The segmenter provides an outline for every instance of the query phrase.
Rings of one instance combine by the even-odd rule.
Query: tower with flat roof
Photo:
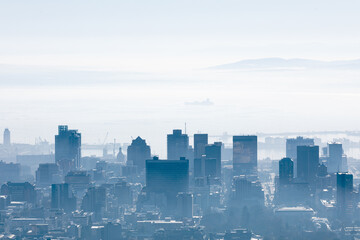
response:
[[[67,125],[60,125],[58,128],[58,135],[55,136],[55,161],[62,169],[66,173],[72,170],[79,169],[80,165],[81,153],[81,134],[76,130],[69,130]]]
[[[188,158],[189,148],[189,138],[187,134],[183,134],[181,129],[175,129],[172,134],[168,134],[167,137],[167,159],[179,159],[182,157]]]
[[[257,169],[257,136],[233,136],[233,169],[235,174],[238,175],[245,174],[245,175],[249,174],[253,174],[256,173]]]
[[[10,131],[7,127],[4,131],[3,138],[3,144],[5,147],[9,147],[11,145],[10,136]]]

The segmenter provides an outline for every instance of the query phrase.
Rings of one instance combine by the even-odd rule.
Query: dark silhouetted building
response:
[[[294,165],[293,161],[289,158],[284,158],[279,161],[279,176],[280,184],[285,184],[291,182],[294,176]]]
[[[298,146],[297,149],[297,178],[305,182],[310,183],[310,184],[315,182],[317,173],[318,172],[319,162],[319,146]]]
[[[176,197],[179,192],[188,192],[189,188],[189,161],[183,157],[179,160],[159,160],[156,156],[151,160],[146,160],[146,186],[148,193],[163,194],[167,197],[167,207],[176,207]]]
[[[233,136],[233,167],[234,173],[238,175],[245,174],[252,174],[256,173],[257,169],[257,136]]]
[[[7,127],[4,131],[3,138],[3,144],[6,148],[7,147],[11,146],[10,136],[10,132],[8,128]]]
[[[354,210],[353,193],[353,175],[348,173],[338,173],[337,176],[337,189],[336,200],[337,212],[338,216],[342,219],[350,217],[354,213],[353,208]]]
[[[63,183],[65,184],[52,184],[51,193],[51,208],[56,209],[62,209],[66,212],[70,212],[75,210],[76,208],[76,199],[73,195],[72,191],[70,189],[68,183]]]
[[[81,134],[76,130],[68,130],[68,126],[64,125],[60,125],[58,128],[58,135],[55,136],[55,159],[56,163],[60,166],[62,170],[66,173],[72,170],[76,170],[80,167],[81,151]]]
[[[222,143],[220,142],[215,142],[214,144],[210,144],[205,147],[205,152],[206,158],[211,159],[215,159],[216,161],[216,166],[215,177],[221,178],[221,153]]]
[[[127,157],[128,165],[133,165],[137,167],[138,171],[142,171],[145,167],[145,162],[146,160],[151,158],[151,152],[150,147],[145,143],[147,142],[140,137],[137,137],[127,149]]]
[[[204,156],[205,154],[205,148],[208,143],[208,134],[194,134],[194,158],[201,158],[203,154]]]
[[[176,129],[177,130],[173,130],[173,134],[168,134],[167,137],[167,159],[180,159],[180,157],[183,157],[188,158],[189,152],[189,139],[187,134],[182,134],[182,130]]]
[[[340,143],[333,142],[327,144],[327,151],[328,155],[327,160],[327,169],[329,173],[334,173],[341,172],[342,170],[342,165],[343,151],[342,144]]]
[[[217,176],[217,159],[213,158],[205,158],[205,166],[204,170],[205,174],[205,177],[214,178],[218,177]]]
[[[323,163],[319,165],[318,171],[317,175],[320,177],[326,177],[328,174],[327,168],[325,164]]]
[[[183,158],[179,160],[160,160],[155,157],[151,160],[146,160],[146,182],[147,190],[153,192],[160,192],[164,193],[173,192],[177,194],[179,192],[187,192],[189,185],[189,162],[187,159]]]
[[[217,174],[217,160],[214,158],[208,158],[204,155],[200,158],[194,159],[194,177],[197,178],[201,177],[204,178],[213,179],[217,177],[216,172]]]

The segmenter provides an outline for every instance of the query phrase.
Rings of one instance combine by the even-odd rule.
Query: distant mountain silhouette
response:
[[[307,59],[301,59],[293,58],[295,59],[273,58],[264,58],[260,59],[253,59],[243,60],[238,62],[226,64],[211,67],[208,69],[231,70],[290,70],[313,69],[329,68],[344,69],[360,69],[360,59],[352,60],[330,61],[322,61]]]

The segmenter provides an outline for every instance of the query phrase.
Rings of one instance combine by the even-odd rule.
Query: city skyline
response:
[[[360,113],[357,108],[360,98],[360,1],[312,0],[295,1],[277,0],[177,0],[173,1],[153,0],[128,1],[124,0],[64,0],[60,1],[38,0],[18,0],[0,2],[0,130],[2,134],[0,142],[0,239],[53,240],[349,240],[360,239]]]

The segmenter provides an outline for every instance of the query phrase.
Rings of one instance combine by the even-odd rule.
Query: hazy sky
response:
[[[0,62],[7,64],[29,64],[79,67],[87,66],[105,69],[148,71],[196,68],[249,58],[268,57],[300,57],[320,59],[339,59],[358,58],[360,49],[359,43],[360,37],[360,17],[358,13],[360,2],[355,0],[343,1],[310,1],[270,1],[266,0],[242,1],[213,0],[195,1],[191,0],[175,1],[127,1],[111,0],[103,1],[81,0],[74,1],[66,0],[60,1],[36,0],[32,1],[18,0],[16,1],[1,1],[0,16],[1,43],[0,48],[1,57]]]
[[[41,136],[52,142],[58,124],[69,124],[71,128],[78,128],[83,134],[83,142],[100,142],[109,131],[109,139],[117,138],[119,142],[129,142],[138,135],[144,137],[152,144],[154,152],[165,158],[165,136],[174,128],[182,128],[187,121],[189,134],[199,131],[220,134],[225,131],[232,133],[276,132],[287,131],[359,129],[360,115],[354,108],[360,99],[359,71],[288,71],[266,72],[219,72],[199,70],[210,66],[238,61],[244,59],[275,57],[331,60],[360,58],[360,1],[225,1],[186,1],[114,1],[71,0],[53,1],[46,0],[20,1],[0,1],[0,127],[12,129],[14,141],[33,143],[35,137]],[[201,102],[210,99],[212,105],[186,104],[190,102]]]

